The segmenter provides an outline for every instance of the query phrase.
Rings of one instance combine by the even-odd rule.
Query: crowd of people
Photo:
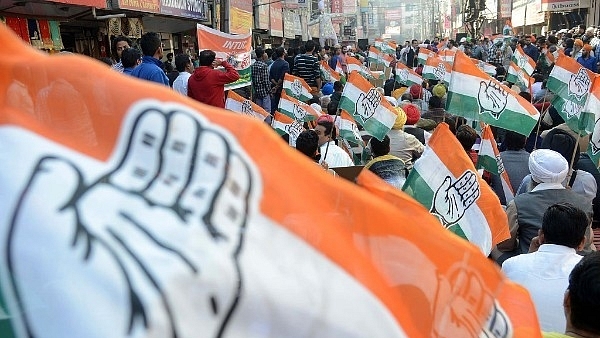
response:
[[[569,30],[551,32],[545,36],[527,35],[464,37],[459,40],[439,39],[406,41],[392,52],[391,74],[377,90],[394,107],[397,117],[393,127],[382,140],[371,138],[367,131],[361,130],[364,143],[357,157],[354,148],[338,138],[335,123],[348,69],[349,58],[353,58],[366,67],[370,67],[368,53],[355,46],[322,46],[311,40],[296,48],[255,48],[253,52],[251,93],[242,92],[270,114],[278,110],[285,74],[292,74],[301,78],[310,86],[313,97],[309,102],[322,110],[323,116],[298,136],[295,144],[299,151],[331,172],[331,168],[363,165],[397,188],[401,188],[406,177],[427,146],[430,137],[439,123],[447,123],[465,151],[475,164],[480,136],[472,123],[444,110],[448,88],[443,82],[428,80],[407,87],[395,78],[395,63],[401,63],[421,74],[423,67],[418,61],[419,50],[423,48],[433,52],[445,50],[460,51],[475,59],[489,63],[496,67],[495,78],[511,87],[540,110],[542,118],[529,136],[493,127],[503,165],[516,196],[508,202],[498,176],[484,171],[483,176],[505,206],[511,237],[494,248],[490,258],[497,262],[508,277],[528,289],[536,306],[542,330],[554,333],[547,336],[596,337],[600,335],[600,254],[595,252],[600,240],[600,200],[597,195],[600,176],[596,165],[586,153],[588,138],[580,137],[570,130],[551,103],[554,94],[545,87],[553,65],[541,60],[547,52],[554,53],[560,50],[590,71],[598,72],[600,64],[596,55],[600,55],[600,28],[579,26]],[[239,75],[233,66],[217,59],[214,51],[200,51],[196,68],[188,54],[168,55],[165,62],[160,38],[155,33],[146,33],[139,42],[141,51],[131,47],[131,40],[117,37],[113,43],[115,58],[113,68],[128,75],[170,86],[176,91],[204,103],[218,107],[225,107],[225,85],[238,79]],[[526,87],[506,82],[507,71],[517,44],[532,60],[537,61],[533,85]],[[340,71],[341,78],[338,82],[327,79],[321,72],[321,61],[325,61],[331,69]]]

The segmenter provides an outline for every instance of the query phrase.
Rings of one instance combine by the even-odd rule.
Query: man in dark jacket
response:
[[[161,40],[158,34],[153,32],[148,32],[143,35],[139,43],[143,53],[142,63],[132,71],[131,75],[138,78],[154,82],[168,86],[169,85],[169,81],[166,75],[162,69],[162,63],[160,60],[163,56],[163,50]]]
[[[202,50],[199,55],[199,61],[200,67],[196,69],[188,81],[188,96],[203,103],[217,107],[224,108],[225,104],[224,85],[237,81],[240,77],[239,74],[232,65],[225,61],[217,61],[215,52],[211,50]],[[214,69],[219,65],[225,68],[225,72]]]

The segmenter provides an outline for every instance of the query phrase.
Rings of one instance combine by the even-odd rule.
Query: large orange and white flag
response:
[[[322,113],[321,111],[317,111],[311,106],[292,97],[287,95],[285,92],[282,92],[278,107],[280,112],[290,117],[302,122],[307,122],[316,120]]]
[[[447,85],[449,85],[451,77],[452,69],[452,65],[444,61],[440,58],[436,56],[428,57],[422,71],[422,77],[425,79],[442,81]]]
[[[225,109],[227,109],[235,112],[253,117],[264,121],[270,114],[261,107],[255,103],[250,100],[245,98],[238,94],[234,91],[227,91],[227,98],[225,102]]]
[[[438,58],[439,56],[442,60],[443,61],[447,62],[452,65],[454,62],[456,51],[449,50],[447,49],[443,49],[445,50],[440,50],[438,53]]]
[[[508,175],[504,167],[502,159],[492,132],[490,126],[486,124],[481,133],[481,142],[476,165],[477,169],[483,169],[493,174],[498,176],[504,196],[506,205],[514,199],[514,189],[511,185]]]
[[[431,213],[437,217],[445,228],[479,247],[485,256],[489,255],[493,247],[498,243],[510,237],[506,215],[497,196],[487,184],[477,173],[473,163],[465,151],[460,151],[462,147],[447,125],[444,123],[437,127],[430,139],[427,147],[422,155],[415,163],[404,185],[403,190],[413,197],[427,208]]]
[[[271,122],[272,127],[280,136],[288,135],[289,145],[295,147],[297,137],[301,132],[305,130],[301,121],[299,121],[291,117],[276,111]]]
[[[284,79],[282,87],[284,91],[290,96],[304,102],[307,102],[314,97],[311,93],[311,89],[304,79],[287,73],[284,75]]]
[[[495,317],[493,337],[509,337],[516,327],[512,321],[524,321],[536,338],[536,322],[507,316],[511,312],[497,309],[495,299],[505,291],[505,280],[499,270],[473,247],[441,230],[428,212],[414,203],[404,211],[351,183],[333,179],[322,168],[286,144],[264,123],[196,102],[154,83],[120,75],[101,63],[79,55],[49,55],[33,50],[0,24],[0,44],[9,57],[0,59],[0,159],[4,165],[0,174],[0,337],[265,337],[477,337],[492,326],[486,320]],[[420,227],[400,226],[413,223],[418,218]]]
[[[321,75],[324,81],[327,82],[331,82],[340,81],[341,77],[339,73],[334,70],[328,65],[327,61],[321,61],[320,64],[320,69]]]

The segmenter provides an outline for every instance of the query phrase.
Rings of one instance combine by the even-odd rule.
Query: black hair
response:
[[[198,57],[200,66],[211,66],[214,61],[216,57],[216,53],[214,51],[210,50],[207,49],[200,52]]]
[[[561,129],[555,128],[550,130],[542,140],[539,149],[548,149],[553,150],[561,154],[570,165],[572,159],[573,159],[571,168],[576,168],[580,157],[580,152],[575,150],[578,146],[576,138],[571,135],[566,131]]]
[[[134,48],[130,48],[123,50],[121,60],[123,67],[126,68],[134,67],[137,63],[137,61],[141,59],[141,53],[138,49]]]
[[[401,101],[407,101],[412,102],[413,99],[412,94],[408,93],[405,92],[401,97]]]
[[[335,131],[333,122],[325,120],[321,120],[316,124],[325,127],[324,136],[331,136],[331,139],[335,139],[336,137],[336,133]]]
[[[462,146],[465,151],[470,151],[476,141],[478,136],[476,131],[471,127],[467,125],[460,125],[456,131],[456,137]]]
[[[157,50],[161,47],[162,43],[160,38],[158,34],[154,32],[146,32],[141,38],[139,42],[142,52],[146,56],[154,56]]]
[[[308,157],[313,158],[315,155],[319,146],[318,143],[318,137],[317,133],[313,130],[306,130],[301,132],[298,136],[296,140],[296,149]]]
[[[383,139],[381,141],[374,137],[373,136],[370,140],[370,147],[371,151],[375,158],[376,157],[386,155],[390,152],[390,139],[386,134]]]
[[[275,49],[274,54],[275,54],[277,58],[281,58],[284,54],[285,52],[284,48],[280,46]]]
[[[119,36],[115,38],[114,38],[112,42],[113,56],[114,54],[115,59],[118,59],[118,55],[116,50],[117,46],[116,48],[117,43],[123,41],[127,42],[129,46],[132,46],[132,41],[130,38],[123,36]]]
[[[189,63],[191,63],[190,57],[186,54],[180,54],[175,57],[175,63],[177,71],[182,72],[184,72],[186,67]]]
[[[268,48],[264,50],[264,54],[265,52],[269,58],[271,58],[273,54],[273,49],[269,48]]]
[[[255,50],[256,58],[257,60],[262,58],[265,53],[265,52],[261,47],[257,47]]]
[[[584,211],[568,203],[561,203],[550,206],[545,212],[542,219],[542,229],[544,236],[544,243],[560,245],[576,249],[585,237],[585,233],[590,221]]]
[[[569,284],[568,288],[570,299],[570,320],[573,328],[585,331],[595,335],[600,335],[600,320],[597,319],[600,312],[600,252],[592,252],[582,258],[580,262],[574,267],[569,276]]]
[[[516,151],[523,149],[524,149],[527,139],[527,137],[513,131],[507,130],[505,134],[505,138],[504,139],[503,144],[507,150],[511,150]]]
[[[315,42],[311,40],[310,40],[306,42],[304,48],[305,46],[305,52],[312,52],[315,48]]]
[[[335,81],[333,85],[333,87],[334,91],[338,91],[343,90],[344,87],[341,81]]]
[[[429,108],[435,109],[436,108],[442,108],[442,103],[441,98],[438,97],[434,95],[429,100],[429,104],[428,102]]]
[[[112,59],[108,57],[103,57],[98,60],[110,66],[113,66],[114,63]]]
[[[170,52],[167,54],[167,58],[175,56],[174,55],[174,53]]]
[[[530,102],[531,102],[531,94],[525,91],[521,91],[519,94],[519,96],[520,96],[526,100]]]
[[[558,43],[558,38],[556,36],[552,35],[548,36],[546,40],[548,41],[546,42],[550,42],[549,43],[554,45]]]

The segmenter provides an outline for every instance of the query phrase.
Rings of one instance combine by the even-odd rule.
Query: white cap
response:
[[[460,41],[460,43],[466,42],[467,41],[466,37],[462,37]]]

